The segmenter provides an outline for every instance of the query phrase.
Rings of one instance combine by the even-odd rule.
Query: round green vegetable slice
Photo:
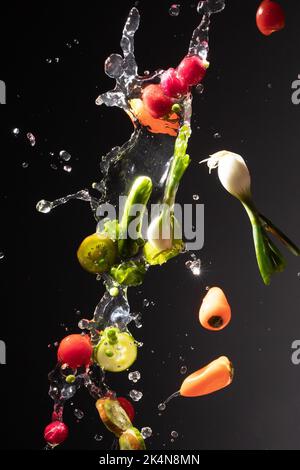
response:
[[[146,448],[144,440],[139,430],[133,427],[131,427],[128,429],[120,436],[119,441],[120,450],[145,450]]]
[[[107,398],[101,398],[96,403],[96,407],[99,413],[101,419],[105,426],[118,437],[125,431],[130,428],[132,424],[127,414],[123,408],[119,404],[118,400]]]
[[[118,328],[105,329],[102,339],[97,347],[96,355],[96,359],[98,363],[104,370],[112,372],[121,372],[129,368],[135,361],[137,357],[137,346],[133,337],[128,332],[121,332]]]

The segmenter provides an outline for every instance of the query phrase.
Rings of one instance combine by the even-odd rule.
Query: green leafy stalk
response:
[[[170,230],[171,234],[174,234],[174,227],[177,222],[174,215],[174,208],[177,191],[181,180],[190,163],[190,157],[186,154],[189,138],[191,134],[191,130],[189,124],[184,124],[181,128],[175,142],[174,154],[168,176],[164,193],[162,212],[159,217],[159,224],[163,225],[164,221],[169,220],[171,225]],[[163,250],[155,248],[148,241],[144,248],[144,255],[147,261],[151,265],[160,265],[166,262],[170,259],[178,255],[184,248],[184,244],[182,240],[177,240],[173,239],[172,248]]]
[[[143,218],[147,204],[152,192],[152,182],[150,178],[145,176],[139,176],[134,182],[127,198],[122,218],[119,227],[118,251],[121,258],[128,258],[134,256],[138,253],[140,247],[144,242],[142,236],[142,224]],[[128,228],[133,221],[135,221],[136,227],[136,239],[134,240],[128,237]],[[141,209],[138,216],[133,210],[133,205],[140,205]]]
[[[266,285],[270,285],[271,276],[276,273],[284,270],[286,263],[284,258],[279,250],[266,234],[269,232],[276,236],[281,242],[289,248],[292,253],[298,256],[300,253],[299,248],[293,243],[278,229],[267,219],[265,217],[258,213],[252,202],[245,202],[241,201],[248,215],[252,225],[254,242],[257,260],[260,272],[263,280]]]

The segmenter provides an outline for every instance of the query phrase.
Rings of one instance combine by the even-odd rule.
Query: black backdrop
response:
[[[160,270],[150,270],[143,288],[129,295],[134,309],[141,310],[144,298],[154,301],[156,305],[143,310],[143,329],[132,331],[144,344],[134,369],[140,370],[143,379],[133,387],[143,391],[144,397],[136,406],[138,427],[149,426],[154,430],[147,447],[154,449],[258,449],[299,448],[300,414],[300,368],[291,363],[291,342],[300,337],[298,260],[288,256],[288,269],[265,288],[260,280],[254,256],[249,223],[239,204],[222,190],[215,175],[210,177],[198,161],[214,151],[227,148],[243,155],[247,160],[253,176],[255,197],[262,210],[299,242],[299,122],[300,108],[291,103],[291,84],[299,72],[299,38],[300,6],[297,0],[283,1],[288,19],[285,30],[268,38],[261,36],[255,25],[255,13],[259,2],[254,0],[227,0],[227,10],[213,18],[211,37],[211,67],[205,82],[205,93],[194,97],[193,133],[189,151],[193,160],[179,193],[180,202],[192,202],[195,193],[205,205],[205,248],[199,253],[203,266],[202,276],[195,278],[185,267],[186,256],[179,258]],[[75,254],[79,241],[94,230],[94,222],[86,205],[78,201],[44,216],[35,211],[35,203],[42,198],[52,199],[88,186],[98,177],[100,156],[130,137],[131,125],[127,117],[117,109],[97,108],[94,102],[98,94],[112,87],[112,81],[103,72],[103,62],[111,52],[118,52],[122,27],[132,1],[119,2],[63,2],[37,5],[31,2],[1,6],[1,79],[7,83],[7,106],[1,106],[1,161],[0,182],[1,218],[0,250],[6,254],[0,262],[1,286],[1,311],[0,338],[7,343],[7,365],[0,365],[0,446],[4,449],[39,449],[43,447],[42,432],[50,417],[52,403],[47,394],[47,373],[55,363],[55,347],[47,348],[66,334],[65,328],[77,332],[78,309],[84,317],[90,316],[101,294],[101,285],[80,269]],[[176,65],[186,51],[191,32],[198,20],[190,1],[183,1],[179,17],[168,15],[169,1],[139,1],[142,20],[136,39],[136,53],[140,71]],[[232,387],[211,396],[173,401],[162,416],[158,416],[157,404],[178,388],[181,381],[180,367],[186,364],[189,373],[224,353],[234,362],[236,374]],[[111,444],[111,435],[103,430],[91,398],[83,391],[73,400],[74,405],[65,412],[71,432],[64,449],[107,449]],[[210,333],[201,329],[197,321],[197,310],[206,285],[215,285],[224,287],[232,304],[233,318],[231,326],[221,333]],[[72,155],[71,174],[49,167],[56,159],[48,154],[56,153],[65,148]],[[125,396],[133,386],[125,375],[109,377],[110,383]],[[25,139],[26,131],[36,135],[37,143],[33,149]],[[85,417],[77,424],[74,408],[84,410]],[[180,436],[172,444],[170,434],[174,429]],[[100,444],[93,439],[95,433],[105,436]],[[21,129],[18,138],[11,134],[15,127]],[[222,138],[213,138],[218,131]]]

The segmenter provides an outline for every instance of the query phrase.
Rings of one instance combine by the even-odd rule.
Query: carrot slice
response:
[[[225,328],[229,323],[231,319],[231,308],[223,291],[223,290],[218,287],[211,287],[204,298],[201,306],[199,312],[199,320],[201,325],[205,328],[212,331],[219,331]]]
[[[231,384],[233,377],[233,366],[227,357],[221,356],[206,366],[187,377],[183,382],[180,389],[180,395],[186,397],[194,397],[206,395],[217,391]]]

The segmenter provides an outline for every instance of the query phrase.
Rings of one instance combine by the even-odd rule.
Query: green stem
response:
[[[285,267],[285,261],[281,253],[267,235],[261,219],[252,201],[241,201],[249,217],[252,226],[254,243],[259,270],[263,280],[266,285],[270,284],[271,275],[277,272],[281,272]]]
[[[142,241],[142,224],[143,218],[147,204],[152,192],[152,182],[150,178],[145,176],[142,176],[137,178],[134,182],[127,198],[119,228],[118,250],[121,258],[126,258],[134,256],[137,254]],[[128,235],[128,226],[135,220],[136,222],[136,239],[130,239]],[[133,205],[140,205],[141,209],[138,216],[133,209]]]

